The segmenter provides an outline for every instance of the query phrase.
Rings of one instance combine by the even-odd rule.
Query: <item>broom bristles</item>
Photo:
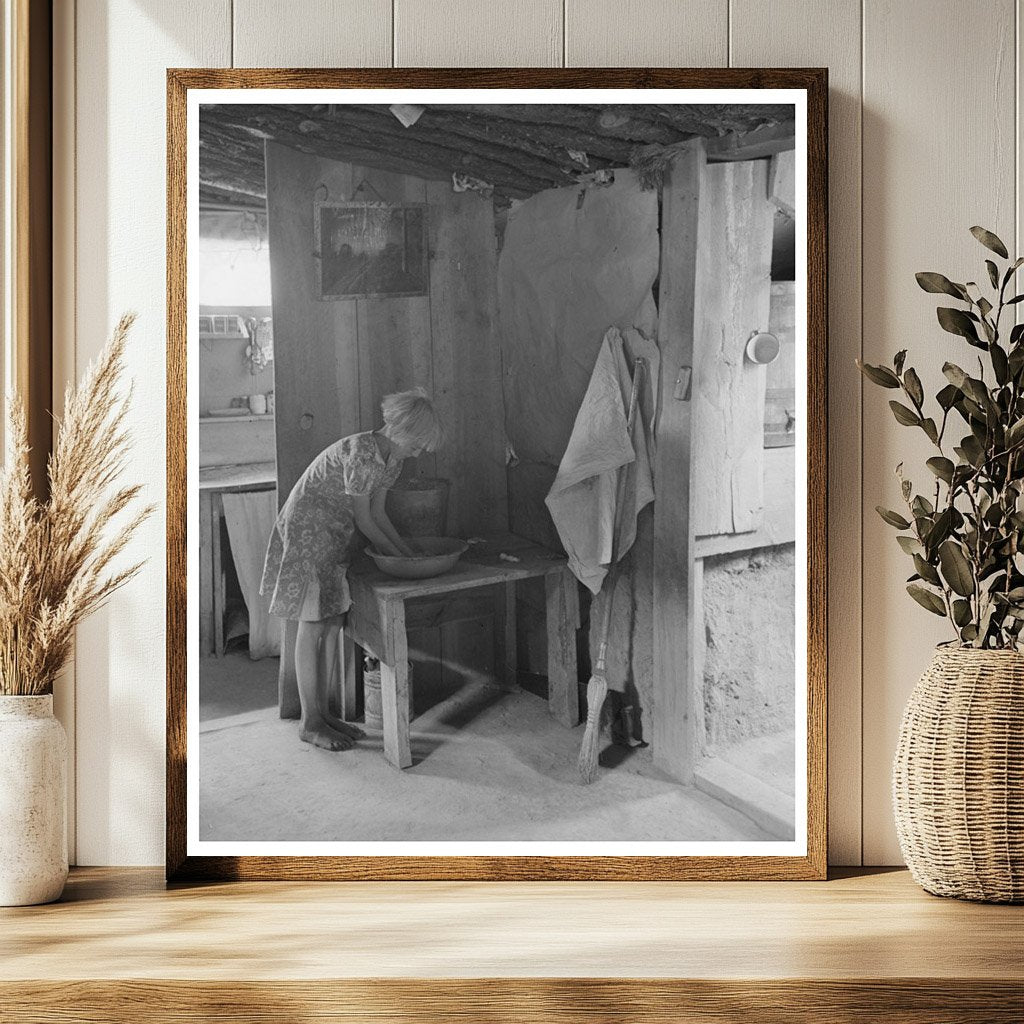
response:
[[[603,674],[591,675],[587,688],[587,720],[578,760],[578,770],[584,784],[591,784],[597,775],[601,713],[608,689],[607,681]]]

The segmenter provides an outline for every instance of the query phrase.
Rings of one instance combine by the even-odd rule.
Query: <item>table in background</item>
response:
[[[1024,909],[939,899],[923,893],[903,870],[849,869],[828,882],[262,882],[164,886],[162,869],[75,868],[62,904],[0,911],[0,1018],[7,1024],[206,1022],[376,1021],[382,1024],[766,1024],[770,1022],[1019,1024],[1024,1010]]]
[[[355,661],[352,643],[364,648],[380,661],[385,758],[399,769],[412,765],[409,735],[407,628],[415,625],[416,608],[432,600],[443,602],[459,592],[495,589],[496,670],[509,688],[516,685],[516,582],[541,576],[545,581],[548,652],[548,698],[552,716],[569,728],[579,723],[576,635],[580,620],[577,580],[568,569],[565,557],[511,534],[485,538],[483,542],[472,544],[452,571],[429,579],[409,580],[387,576],[368,560],[354,564],[348,576],[352,602],[345,629],[346,651],[343,660],[343,714],[350,714],[355,704]],[[433,622],[438,615],[427,612]]]
[[[276,465],[272,462],[235,465],[204,466],[199,468],[199,623],[200,653],[222,656],[224,652],[224,628],[225,590],[221,535],[221,521],[224,515],[221,495],[226,492],[261,491],[276,489]]]

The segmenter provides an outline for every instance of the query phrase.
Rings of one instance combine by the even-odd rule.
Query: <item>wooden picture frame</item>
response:
[[[168,70],[167,631],[167,875],[169,879],[400,879],[555,880],[813,879],[826,874],[827,494],[827,257],[827,71],[816,69],[365,69],[356,70],[174,69]],[[805,133],[797,141],[805,156],[806,335],[804,425],[806,465],[797,462],[795,480],[805,482],[806,511],[798,504],[795,520],[804,524],[806,592],[796,589],[797,637],[806,636],[806,693],[797,687],[798,726],[806,710],[806,779],[796,779],[806,840],[797,852],[693,855],[590,853],[471,855],[314,855],[247,853],[245,842],[229,854],[190,850],[189,669],[190,631],[196,630],[189,597],[188,246],[190,92],[208,90],[290,90],[294,89],[369,90],[459,89],[480,92],[497,89],[579,90],[573,101],[585,105],[592,90],[701,90],[700,103],[715,103],[711,90],[791,90],[802,95]],[[702,395],[701,355],[694,348],[700,315],[714,315],[704,297],[715,291],[710,271],[694,263],[697,241],[711,229],[696,204],[713,168],[738,160],[755,164],[755,187],[773,190],[788,170],[768,160],[793,145],[794,122],[680,142],[669,166],[658,168],[672,184],[662,199],[661,255],[689,268],[687,275],[660,276],[657,340],[661,365],[654,474],[677,480],[672,500],[653,503],[653,691],[661,713],[650,734],[663,771],[692,780],[701,748],[695,734],[699,692],[704,561],[775,542],[769,494],[755,497],[766,514],[749,521],[741,501],[730,512],[741,538],[694,532],[705,490],[691,465],[695,403]],[[575,597],[548,576],[548,597],[571,616]],[[553,714],[570,721],[578,712],[572,696]],[[287,356],[281,335],[276,331],[275,365]],[[291,697],[282,671],[282,715]],[[776,444],[777,453],[801,450]],[[713,778],[703,788],[714,792]]]
[[[322,301],[347,300],[358,298],[393,298],[425,295],[428,291],[428,263],[425,204],[406,203],[396,207],[388,207],[388,224],[383,228],[389,239],[379,254],[355,254],[348,239],[366,230],[361,221],[373,215],[379,207],[375,204],[318,200],[314,204],[314,242],[319,279],[319,296]]]

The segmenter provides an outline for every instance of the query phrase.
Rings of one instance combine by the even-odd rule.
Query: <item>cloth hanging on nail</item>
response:
[[[249,625],[249,655],[252,660],[280,655],[281,621],[269,615],[269,596],[260,595],[260,582],[267,539],[273,530],[277,514],[276,490],[228,492],[221,495],[234,564],[248,613]]]
[[[599,593],[610,564],[616,509],[616,491],[619,471],[627,473],[618,547],[619,558],[628,552],[635,540],[637,515],[654,497],[648,433],[643,412],[644,402],[639,405],[631,437],[627,430],[627,417],[632,381],[621,332],[613,327],[605,333],[585,396],[576,417],[573,430],[555,480],[545,500],[568,557],[570,569],[593,594]]]

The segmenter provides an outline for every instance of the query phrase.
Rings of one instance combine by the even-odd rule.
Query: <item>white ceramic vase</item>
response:
[[[63,727],[53,715],[52,694],[33,696],[0,696],[0,906],[21,906],[50,902],[60,897],[68,875],[66,812],[67,741]]]

